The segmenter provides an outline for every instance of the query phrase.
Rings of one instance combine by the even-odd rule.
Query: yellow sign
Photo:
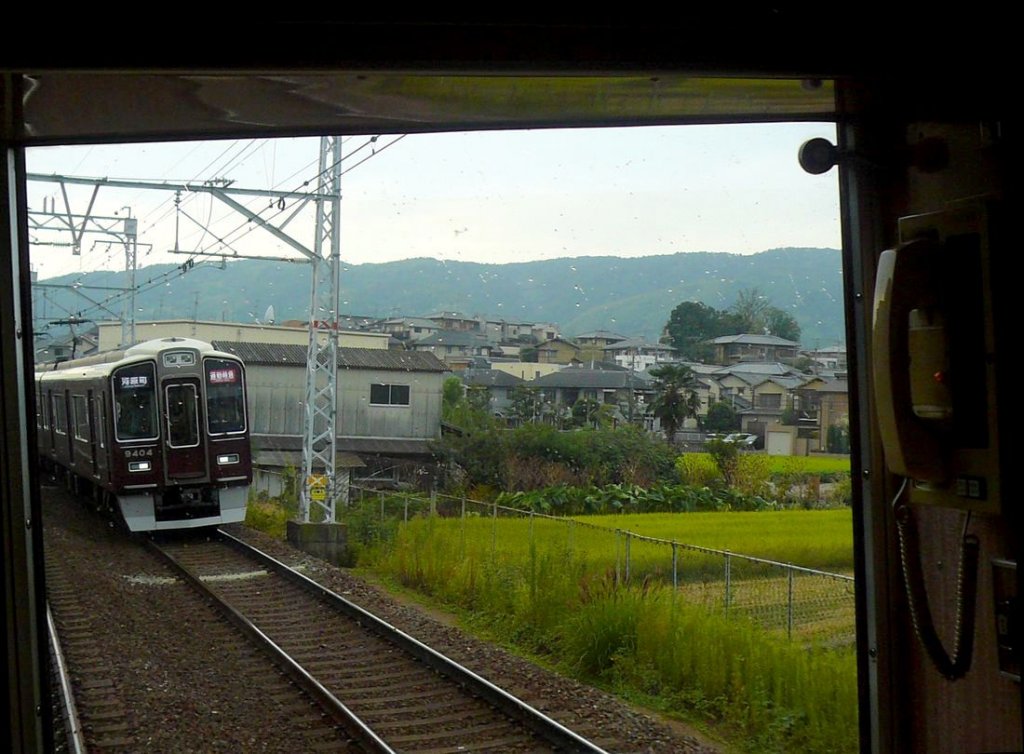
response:
[[[327,475],[317,474],[311,474],[307,479],[307,487],[326,487],[328,482]]]
[[[324,501],[326,498],[326,487],[322,486],[314,486],[310,488],[310,499],[317,501]]]

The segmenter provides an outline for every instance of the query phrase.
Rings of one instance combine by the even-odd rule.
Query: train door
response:
[[[201,414],[200,387],[197,378],[176,378],[163,382],[166,430],[164,451],[165,457],[165,471],[168,483],[206,478],[207,473],[206,455],[203,448],[201,430],[203,423]]]

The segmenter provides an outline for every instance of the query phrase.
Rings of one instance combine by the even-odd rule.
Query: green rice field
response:
[[[632,694],[653,695],[661,707],[684,718],[710,720],[737,732],[746,749],[762,751],[856,751],[857,741],[852,582],[700,551],[688,545],[740,552],[820,570],[849,572],[852,568],[851,516],[848,510],[731,513],[637,514],[554,520],[536,516],[490,515],[484,509],[461,517],[415,516],[361,551],[358,563],[470,615],[470,620],[527,651],[542,654],[571,674]],[[647,541],[644,536],[677,541],[676,547]]]

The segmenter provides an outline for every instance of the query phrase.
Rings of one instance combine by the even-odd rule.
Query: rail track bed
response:
[[[126,536],[59,487],[43,487],[44,545],[48,593],[88,751],[366,751],[351,733],[250,641],[190,585],[144,546],[145,538]],[[366,581],[243,526],[232,526],[230,531],[427,643],[610,752],[713,752],[712,748],[677,727],[659,723],[602,692],[558,676],[442,622],[415,605],[399,603]],[[353,644],[329,645],[326,625],[267,614],[278,627],[263,626],[285,643],[291,624],[303,626],[294,641],[312,655],[311,671],[326,679],[339,667],[347,671],[360,655]],[[201,557],[196,566],[218,590],[261,591],[266,609],[269,582],[254,563],[219,566],[202,560],[209,541],[193,535],[187,539],[166,538],[166,545]],[[398,683],[380,681],[401,652],[392,646],[386,660],[371,661],[364,675],[363,697],[387,684],[393,696],[424,697],[415,680],[400,693]],[[474,724],[469,710],[485,703],[462,695],[445,710],[449,719],[428,723],[439,736],[456,725],[464,732]],[[409,751],[418,731],[403,719],[406,713],[379,718],[387,735],[413,736],[397,748]],[[552,745],[537,736],[491,748],[500,751],[551,751]],[[507,712],[504,720],[475,724],[496,726],[489,735],[493,744],[512,723]],[[377,702],[377,706],[395,714],[399,702]],[[418,704],[426,707],[450,704],[436,699]],[[426,749],[442,749],[440,737]],[[58,741],[57,751],[74,750]]]
[[[598,752],[602,750],[440,654],[249,545],[224,534],[218,538],[189,541],[182,538],[156,545],[197,588],[204,588],[248,633],[265,641],[314,693],[322,690],[323,707],[335,709],[341,723],[347,721],[354,734],[371,750],[414,752],[510,752],[561,751]]]

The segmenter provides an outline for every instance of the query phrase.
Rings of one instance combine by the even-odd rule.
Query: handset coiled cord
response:
[[[935,629],[924,583],[917,530],[909,506],[900,501],[908,480],[904,480],[893,501],[893,507],[899,543],[900,558],[912,624],[915,633],[935,667],[948,680],[957,680],[967,673],[972,663],[977,589],[977,570],[980,546],[978,536],[966,533],[971,514],[967,512],[961,537],[956,592],[956,617],[954,631],[952,656],[947,652]]]

